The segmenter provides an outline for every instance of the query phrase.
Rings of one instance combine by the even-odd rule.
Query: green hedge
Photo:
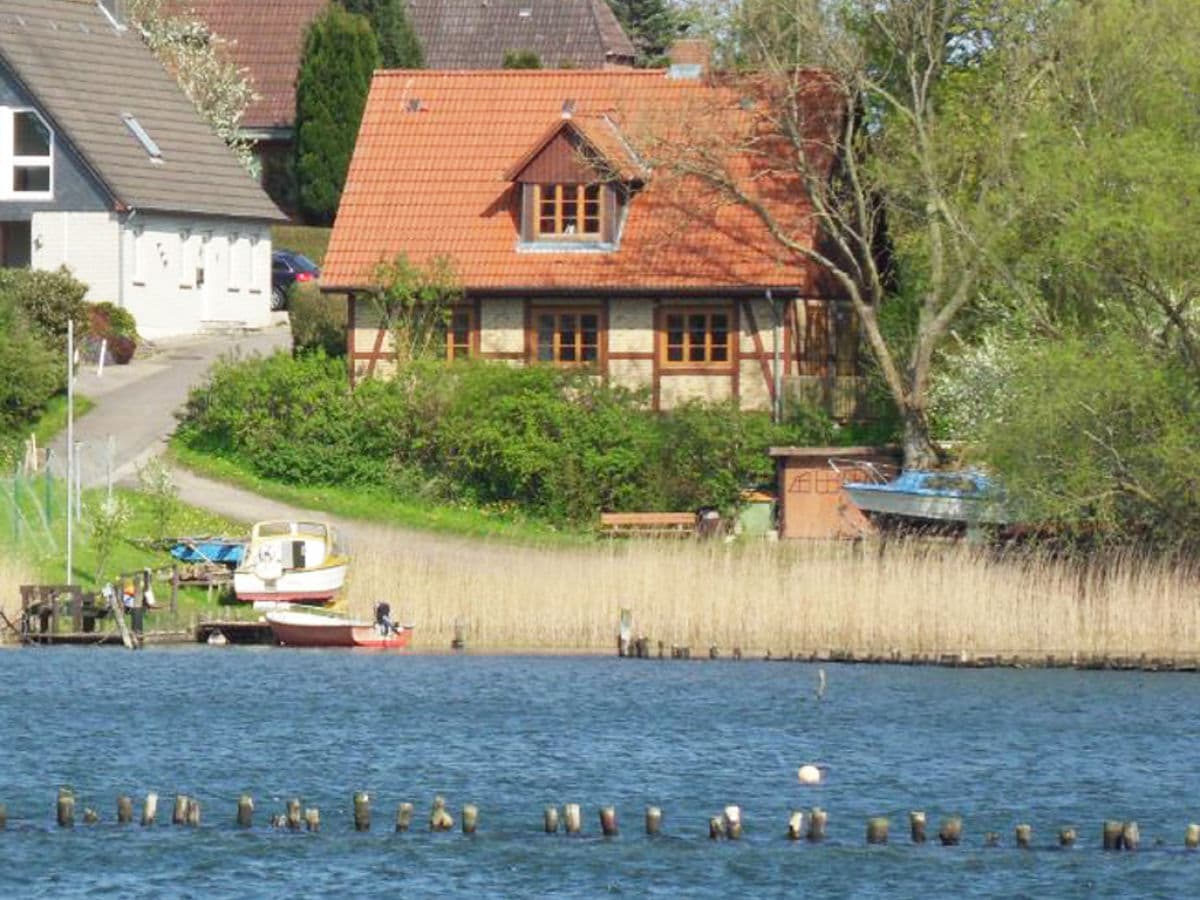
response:
[[[649,410],[647,396],[608,386],[582,372],[542,367],[514,367],[488,363],[412,365],[391,381],[371,380],[350,391],[345,362],[320,355],[277,356],[221,363],[205,386],[192,392],[181,427],[181,437],[191,448],[237,460],[260,476],[295,484],[388,487],[399,494],[483,506],[511,506],[552,521],[590,522],[600,510],[692,510],[703,506],[732,507],[741,489],[774,478],[768,446],[829,442],[831,429],[824,417],[809,415],[803,423],[775,426],[764,414],[742,413],[727,405],[690,404],[663,416]]]

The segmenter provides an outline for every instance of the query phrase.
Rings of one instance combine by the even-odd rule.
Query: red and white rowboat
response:
[[[413,626],[395,626],[385,634],[377,624],[368,621],[313,613],[287,610],[268,612],[265,617],[279,643],[290,647],[353,647],[377,649],[399,649],[409,646],[413,630]]]

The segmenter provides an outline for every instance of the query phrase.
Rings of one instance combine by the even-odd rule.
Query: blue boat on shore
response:
[[[852,480],[844,477],[843,489],[859,509],[873,517],[892,516],[910,519],[950,523],[1002,525],[1010,522],[1002,492],[992,479],[977,470],[949,471],[921,470],[905,470],[892,480],[881,480],[873,474],[865,480]]]
[[[170,551],[171,556],[181,562],[192,564],[202,564],[206,563],[224,566],[232,569],[237,567],[243,559],[248,541],[240,538],[207,538],[178,538]]]

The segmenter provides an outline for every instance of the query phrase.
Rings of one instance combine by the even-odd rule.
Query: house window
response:
[[[53,132],[37,111],[30,109],[2,109],[0,113],[0,180],[0,195],[10,199],[50,199],[53,195]]]
[[[552,184],[554,185],[534,185],[535,237],[541,239],[598,239],[602,236],[603,218],[602,186],[598,184]]]
[[[832,374],[841,375],[858,375],[858,354],[859,334],[857,318],[850,304],[815,300],[806,302],[804,325],[802,331],[803,339],[798,356],[798,374],[824,377]]]
[[[567,365],[593,363],[599,360],[599,330],[600,316],[598,312],[577,310],[539,310],[536,315],[536,361]]]
[[[727,309],[695,309],[691,310],[673,310],[665,314],[664,325],[665,348],[663,361],[666,366],[685,367],[700,366],[723,367],[728,366],[732,360],[731,312]]]
[[[453,307],[450,313],[446,326],[444,352],[446,360],[461,360],[469,358],[471,354],[471,339],[473,328],[473,310],[468,307]]]

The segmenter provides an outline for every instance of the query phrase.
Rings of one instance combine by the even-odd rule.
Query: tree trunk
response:
[[[903,469],[927,469],[936,467],[939,461],[939,454],[930,437],[928,419],[924,407],[915,405],[910,402],[903,405],[901,411],[903,418]]]

